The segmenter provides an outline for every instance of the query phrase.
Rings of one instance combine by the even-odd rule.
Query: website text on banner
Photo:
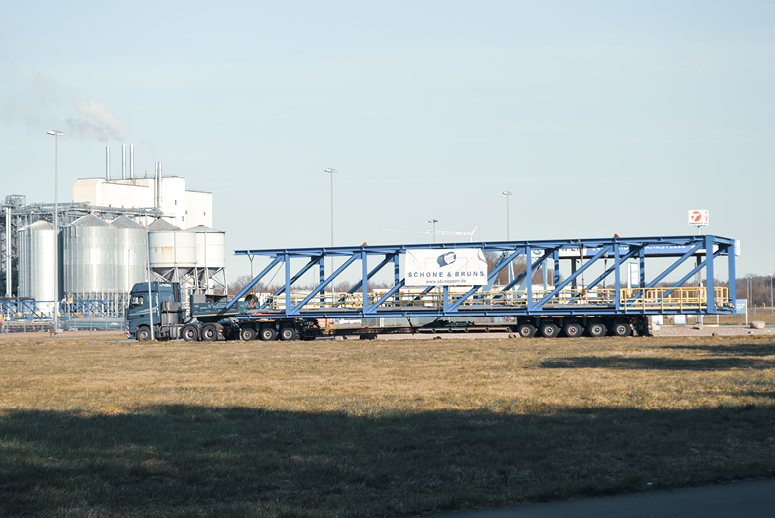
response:
[[[406,250],[406,268],[405,285],[410,286],[477,286],[487,284],[487,264],[483,252],[479,249],[435,250]]]

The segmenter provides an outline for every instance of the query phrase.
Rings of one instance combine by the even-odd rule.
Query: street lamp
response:
[[[331,188],[330,192],[331,194],[331,246],[333,249],[334,243],[334,236],[333,213],[334,208],[333,203],[333,174],[338,173],[338,170],[332,168],[328,168],[324,171],[330,174],[331,182]],[[333,274],[334,264],[333,255],[331,258],[331,271]],[[334,294],[334,287],[332,283],[331,289],[331,293]]]
[[[433,243],[437,242],[436,241],[436,235],[435,226],[438,221],[437,219],[434,219],[427,221],[433,224]]]
[[[55,336],[59,336],[58,316],[59,306],[58,308],[59,298],[59,287],[58,270],[59,266],[58,261],[58,180],[58,137],[64,136],[64,133],[56,130],[51,130],[46,133],[55,137],[55,196],[54,219],[55,240],[54,247],[54,259],[55,269],[54,276],[55,290],[54,319],[54,330]]]
[[[507,241],[510,241],[509,214],[509,197],[513,194],[509,191],[503,191],[503,193],[502,194],[506,196],[507,214],[506,223],[507,221]]]

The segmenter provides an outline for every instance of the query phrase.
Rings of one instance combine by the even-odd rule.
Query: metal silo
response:
[[[116,290],[127,295],[135,283],[144,282],[147,278],[148,257],[146,231],[143,226],[125,216],[121,216],[109,224],[116,229]]]
[[[18,296],[23,297],[30,297],[38,301],[54,301],[59,300],[55,274],[57,265],[55,251],[55,233],[53,225],[46,221],[38,221],[18,231],[19,257],[19,281]]]
[[[183,282],[185,278],[190,277],[194,273],[196,266],[196,234],[182,231],[177,227],[161,219],[158,219],[148,226],[148,237],[151,269],[160,277],[170,282]]]
[[[116,265],[117,261],[117,230],[99,217],[92,215],[87,215],[78,219],[62,230],[63,285],[66,296],[75,300],[115,300],[118,286]]]
[[[225,269],[225,232],[200,225],[186,230],[186,232],[194,233],[196,237],[196,276],[200,290],[210,291],[216,288],[226,288]]]

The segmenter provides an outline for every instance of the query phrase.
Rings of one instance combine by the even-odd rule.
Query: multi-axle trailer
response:
[[[154,337],[207,341],[231,338],[273,340],[313,339],[319,336],[355,334],[367,339],[382,333],[509,330],[525,337],[582,336],[648,334],[648,317],[660,315],[714,315],[735,313],[735,240],[711,235],[693,236],[459,243],[255,250],[237,250],[234,254],[263,259],[269,264],[238,294],[229,301],[191,303],[191,316],[185,317],[175,293],[155,298],[152,312]],[[134,305],[127,311],[129,334],[143,340],[152,336],[148,306],[133,296]],[[452,262],[471,259],[463,267],[461,280],[452,280]],[[254,296],[254,286],[277,282],[274,292]],[[138,284],[135,288],[140,299],[148,294],[149,284]],[[423,265],[408,266],[419,257],[433,264],[425,271]],[[332,287],[348,282],[351,288],[334,293]],[[152,283],[151,292],[164,291],[166,285]],[[358,323],[344,327],[330,324],[342,320]],[[719,286],[718,277],[727,280]]]

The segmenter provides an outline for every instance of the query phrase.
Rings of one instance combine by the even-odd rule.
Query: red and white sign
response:
[[[709,210],[688,210],[689,226],[709,226]]]

